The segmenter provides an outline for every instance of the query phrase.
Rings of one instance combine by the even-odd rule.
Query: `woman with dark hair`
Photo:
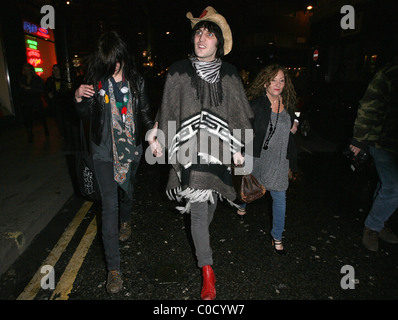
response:
[[[107,32],[100,37],[96,51],[90,56],[85,83],[76,90],[74,95],[76,108],[80,116],[90,120],[90,138],[93,161],[96,175],[100,189],[102,205],[102,234],[108,271],[107,286],[107,292],[114,293],[121,291],[123,281],[120,266],[119,240],[124,242],[131,236],[131,214],[133,202],[133,184],[136,172],[143,152],[142,147],[140,124],[142,121],[147,131],[153,127],[153,123],[143,78],[137,71],[133,57],[129,52],[126,44],[116,32]],[[120,233],[118,230],[119,216],[120,214]]]
[[[212,300],[216,297],[215,276],[212,268],[213,260],[209,230],[217,205],[218,198],[232,202],[237,197],[232,183],[231,168],[231,159],[236,164],[243,164],[244,158],[239,150],[244,147],[243,139],[236,138],[231,134],[236,130],[244,133],[245,129],[251,129],[250,118],[252,114],[239,74],[234,66],[222,60],[223,56],[229,53],[232,47],[232,34],[226,20],[211,7],[207,7],[199,18],[194,18],[190,12],[187,15],[193,27],[191,41],[193,49],[190,58],[175,62],[169,69],[164,90],[162,104],[157,116],[159,127],[167,138],[168,159],[172,166],[167,186],[167,193],[171,199],[186,200],[186,206],[178,208],[183,212],[191,212],[191,230],[198,266],[202,270],[203,284],[200,297],[205,300]],[[174,123],[176,128],[169,128]]]
[[[274,250],[278,255],[286,255],[282,241],[282,234],[284,230],[286,205],[286,192],[289,182],[288,176],[290,167],[293,171],[297,170],[296,151],[293,135],[297,130],[298,122],[295,116],[294,110],[296,102],[296,94],[287,69],[277,64],[273,64],[262,69],[246,92],[255,116],[253,127],[254,131],[253,154],[253,174],[264,186],[270,193],[273,200],[272,210],[273,218],[271,233]],[[237,214],[245,215],[246,205],[242,204]]]

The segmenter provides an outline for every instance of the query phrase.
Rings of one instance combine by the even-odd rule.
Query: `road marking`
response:
[[[75,280],[79,270],[88,251],[97,233],[96,215],[94,216],[84,235],[71,259],[68,264],[57,285],[51,296],[50,300],[68,300]]]
[[[94,202],[86,201],[79,210],[64,232],[63,234],[46,259],[43,263],[43,265],[49,265],[54,267],[57,262],[72,238],[75,232],[83,219],[91,207]],[[39,291],[41,287],[41,278],[44,276],[41,272],[41,266],[25,288],[23,292],[17,297],[17,300],[33,300]]]

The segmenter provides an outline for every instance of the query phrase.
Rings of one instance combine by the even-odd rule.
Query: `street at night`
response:
[[[236,210],[227,203],[220,202],[211,226],[211,242],[214,253],[214,267],[217,277],[217,300],[340,300],[397,299],[398,263],[398,246],[380,241],[380,250],[376,253],[363,248],[361,241],[363,225],[371,191],[366,188],[367,183],[352,172],[346,159],[333,143],[318,137],[306,141],[296,136],[300,148],[299,159],[300,171],[288,189],[285,246],[288,253],[284,258],[275,254],[270,242],[270,198],[268,194],[248,206],[247,214],[242,217],[236,214]],[[180,214],[175,208],[179,203],[168,200],[164,191],[165,178],[168,171],[166,165],[149,165],[143,160],[138,172],[133,213],[133,231],[131,240],[120,244],[122,259],[122,268],[125,279],[122,292],[110,296],[105,290],[106,270],[100,235],[100,205],[88,203],[72,195],[54,218],[35,238],[31,245],[1,277],[1,299],[15,299],[22,298],[38,300],[56,299],[89,300],[199,300],[201,279],[200,270],[197,266],[190,234],[189,214]],[[39,272],[47,260],[54,263],[55,289],[40,289],[40,280],[46,274]],[[63,249],[59,252],[60,243],[79,213],[82,218]],[[396,214],[390,222],[393,230],[398,227]],[[353,278],[343,278],[348,275],[345,266],[352,267]],[[46,142],[57,149],[56,136]],[[38,144],[32,151],[32,159],[40,153]],[[64,164],[54,164],[62,170],[66,170],[66,160]],[[57,253],[60,258],[54,261],[50,259]],[[30,283],[36,274],[38,283]]]
[[[320,317],[343,314],[343,310],[366,312],[368,299],[377,301],[383,309],[398,298],[398,243],[382,241],[381,232],[373,231],[379,243],[378,251],[366,249],[363,239],[365,221],[372,206],[379,179],[373,154],[356,163],[348,150],[354,139],[357,115],[362,117],[365,93],[375,75],[398,52],[396,36],[389,33],[396,24],[394,1],[385,1],[380,7],[375,0],[341,1],[245,1],[231,7],[230,1],[219,0],[212,3],[176,1],[172,7],[165,1],[147,0],[84,1],[51,1],[57,18],[54,29],[40,27],[41,9],[47,1],[14,1],[4,10],[0,27],[0,246],[0,298],[4,306],[13,308],[21,301],[67,300],[71,303],[98,302],[99,307],[132,308],[143,318],[219,318],[223,316],[254,320],[280,311],[295,315],[296,310],[308,313],[313,303],[321,306],[315,313]],[[245,115],[253,110],[246,102],[258,72],[273,63],[278,63],[275,76],[259,86],[262,95],[269,98],[269,88],[278,75],[283,83],[274,100],[265,98],[275,116],[275,127],[264,127],[268,134],[264,149],[276,131],[279,114],[286,110],[284,137],[290,137],[297,152],[298,170],[289,173],[289,186],[286,192],[286,218],[283,235],[284,256],[277,254],[270,232],[273,225],[271,191],[246,206],[246,214],[239,215],[236,208],[220,197],[209,229],[216,289],[215,304],[201,301],[202,271],[198,266],[189,213],[180,213],[176,207],[186,205],[168,198],[166,191],[171,164],[148,163],[147,159],[154,160],[143,128],[134,124],[139,120],[150,129],[157,122],[172,124],[166,108],[167,89],[171,88],[170,116],[197,106],[207,112],[199,93],[212,102],[209,109],[226,105],[226,128],[242,120],[248,127],[265,118],[250,119]],[[99,176],[103,183],[110,176],[114,208],[122,196],[116,184],[110,164],[122,138],[115,139],[116,118],[131,121],[134,139],[134,148],[139,147],[141,137],[144,151],[135,179],[130,239],[119,242],[123,285],[120,292],[110,293],[103,238],[101,201],[90,201],[81,195],[76,178],[76,155],[79,150],[79,134],[85,124],[93,139],[93,119],[99,114],[105,119],[103,109],[93,116],[97,101],[85,109],[94,93],[106,102],[108,125],[101,123],[100,144],[109,148],[98,151],[112,158],[95,162],[109,165]],[[200,33],[192,33],[192,49],[190,41],[191,26],[185,14],[190,10],[197,17],[208,4],[227,17],[234,38],[228,42],[234,48],[218,62],[215,83],[199,80],[197,90],[204,83],[213,89],[190,95],[184,88],[195,89],[193,79],[202,76],[192,61],[192,75],[175,67],[181,61],[196,54],[195,50],[218,49],[209,26],[206,45],[193,43]],[[120,76],[117,101],[105,93],[112,81],[97,82],[87,76],[94,68],[87,68],[89,53],[96,49],[95,40],[109,29],[116,29],[132,50],[126,52],[134,56],[136,66],[129,70],[124,63],[130,59],[115,59],[109,77],[114,82],[116,73]],[[58,65],[60,77],[54,86],[61,94],[53,101],[47,82],[40,95],[45,125],[31,112],[33,128],[28,127],[26,103],[21,92],[30,87],[19,82],[27,61],[35,74],[44,80],[54,74],[54,66]],[[398,213],[396,208],[383,229],[398,234]],[[80,127],[79,108],[90,111],[90,120]],[[281,152],[276,156],[288,163],[291,143],[284,140],[287,156]],[[126,69],[138,84],[129,97],[131,78],[125,78]],[[391,132],[396,128],[396,121],[386,116]],[[209,188],[185,188],[195,191],[219,190],[213,186]],[[85,81],[89,78],[99,86],[87,88]],[[130,161],[137,155],[126,143]],[[174,74],[183,83],[167,83]],[[214,157],[208,154],[209,164],[218,164]],[[217,85],[224,77],[231,81]],[[117,103],[121,113],[114,113]],[[282,174],[286,179],[288,164]]]

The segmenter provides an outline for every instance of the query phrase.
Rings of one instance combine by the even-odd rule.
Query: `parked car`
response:
[[[359,100],[363,97],[366,89],[363,85],[352,83],[342,83],[338,85],[332,84],[324,85],[306,95],[299,97],[296,107],[296,111],[300,114],[299,118],[300,122],[298,130],[301,136],[306,139],[310,138],[315,134],[319,135],[329,140],[339,143],[345,143],[352,135],[353,125],[356,117],[359,104]]]

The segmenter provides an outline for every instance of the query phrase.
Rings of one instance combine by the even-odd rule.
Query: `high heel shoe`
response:
[[[284,250],[282,240],[279,240],[272,238],[272,245],[274,249],[275,253],[276,253],[281,256],[285,256],[286,255],[286,251]],[[277,245],[279,248],[281,245],[282,249],[277,249]]]
[[[210,265],[207,265],[202,267],[203,284],[201,292],[201,299],[204,300],[214,300],[216,296],[215,282],[216,280],[214,273]]]

